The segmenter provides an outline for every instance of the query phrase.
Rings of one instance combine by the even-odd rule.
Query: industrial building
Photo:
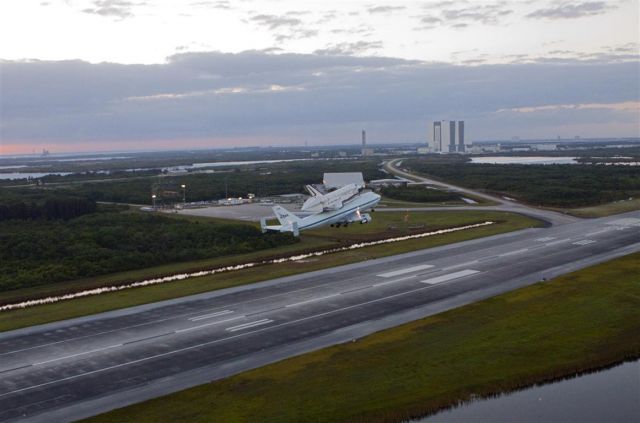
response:
[[[432,125],[431,136],[431,146],[433,152],[446,152],[450,153],[459,152],[465,152],[465,130],[464,121],[450,121],[444,120],[442,121],[434,121]]]

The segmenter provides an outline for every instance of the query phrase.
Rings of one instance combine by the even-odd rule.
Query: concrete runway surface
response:
[[[224,377],[288,357],[342,342],[348,342],[377,331],[473,302],[581,268],[640,250],[640,211],[622,215],[573,222],[541,229],[530,229],[429,249],[228,289],[8,332],[0,334],[0,421],[68,421],[78,419]]]

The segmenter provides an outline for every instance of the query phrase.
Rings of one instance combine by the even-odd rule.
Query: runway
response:
[[[640,211],[627,214],[505,234],[228,289],[0,334],[0,421],[71,421],[217,379],[288,357],[337,343],[351,341],[373,332],[486,298],[619,256],[640,251]]]

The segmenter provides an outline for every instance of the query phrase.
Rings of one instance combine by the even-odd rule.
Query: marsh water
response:
[[[473,402],[414,421],[429,423],[469,423],[480,422],[495,423],[508,422],[531,423],[593,423],[608,422],[623,423],[640,422],[640,360],[619,365],[609,369],[523,390],[493,398]]]

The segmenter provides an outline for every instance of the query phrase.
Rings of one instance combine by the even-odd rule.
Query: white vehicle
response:
[[[312,196],[306,200],[301,209],[302,212],[309,212],[318,213],[326,211],[333,211],[338,210],[343,207],[343,204],[350,199],[358,195],[359,189],[355,184],[349,184],[329,193],[323,194],[313,187],[307,184],[306,188]]]
[[[299,217],[282,207],[277,205],[273,207],[275,213],[280,225],[266,225],[266,218],[261,218],[261,227],[263,232],[271,231],[284,232],[291,232],[297,237],[301,230],[316,228],[327,225],[338,226],[346,226],[350,223],[358,222],[362,224],[370,222],[371,218],[369,214],[363,212],[374,209],[382,197],[372,192],[365,192],[361,194],[358,194],[343,202],[340,208],[333,210],[324,211],[302,218]]]

